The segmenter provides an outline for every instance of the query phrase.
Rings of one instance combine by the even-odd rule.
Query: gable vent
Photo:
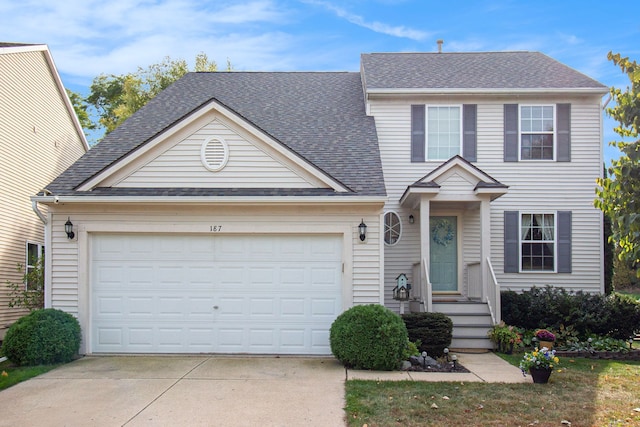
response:
[[[229,156],[229,151],[227,143],[221,138],[213,137],[204,141],[201,148],[201,162],[207,169],[214,172],[219,171],[226,166]]]

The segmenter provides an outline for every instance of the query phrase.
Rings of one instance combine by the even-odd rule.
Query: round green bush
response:
[[[32,365],[62,363],[71,361],[78,351],[81,338],[80,325],[74,316],[57,309],[42,309],[34,311],[15,322],[6,333],[2,348],[3,354],[12,362],[18,365]]]
[[[406,327],[399,315],[380,305],[361,305],[352,307],[340,315],[333,323],[330,330],[330,342],[331,350],[335,357],[347,367],[358,369],[381,370],[389,371],[397,369],[402,361],[403,353],[408,345],[408,336]]]
[[[426,351],[431,357],[440,357],[444,355],[444,349],[450,346],[452,339],[453,324],[451,319],[443,313],[429,312],[422,312],[418,313],[410,313],[403,315],[403,319],[406,325],[410,342],[414,342],[420,340],[419,351]]]

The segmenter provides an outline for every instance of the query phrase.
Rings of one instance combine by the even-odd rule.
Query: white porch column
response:
[[[481,275],[482,297],[482,301],[486,302],[488,297],[489,285],[487,282],[489,274],[487,259],[491,257],[491,240],[490,195],[483,195],[480,206],[481,242],[480,254],[481,256]]]
[[[430,199],[423,194],[420,199],[420,266],[421,277],[422,279],[423,269],[426,267],[428,273],[430,254]],[[421,280],[421,293],[424,304],[424,310],[428,312],[432,312],[432,295],[430,285],[426,283],[426,280]]]

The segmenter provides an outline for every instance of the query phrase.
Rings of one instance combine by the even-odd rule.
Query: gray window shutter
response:
[[[562,162],[571,162],[571,131],[570,127],[571,119],[571,104],[557,104],[556,108],[557,136],[557,161]]]
[[[572,273],[572,244],[571,240],[572,232],[572,211],[558,211],[557,226],[558,229],[556,233],[557,235],[557,273]]]
[[[518,104],[504,104],[504,162],[518,162]]]
[[[477,161],[477,105],[473,104],[465,104],[463,107],[463,157],[468,161],[473,162]]]
[[[519,231],[518,227],[519,221],[519,211],[504,211],[504,273],[515,273],[519,272],[519,259],[520,255],[519,240]]]
[[[411,162],[424,162],[425,160],[425,115],[425,105],[411,105]]]

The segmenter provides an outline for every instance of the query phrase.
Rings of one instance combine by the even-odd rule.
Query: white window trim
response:
[[[550,211],[522,210],[518,212],[518,232],[519,266],[519,273],[530,274],[550,274],[557,273],[558,249],[557,247],[558,243],[558,231],[557,227],[558,219],[558,211]],[[533,215],[535,214],[554,215],[554,237],[553,241],[554,261],[553,270],[523,270],[522,261],[522,245],[523,241],[522,236],[522,215]],[[528,243],[532,241],[524,241]],[[545,240],[544,242],[549,242]]]
[[[402,237],[403,231],[403,225],[401,215],[395,211],[392,210],[384,212],[383,217],[383,241],[385,246],[391,247],[397,245],[400,241]],[[386,222],[386,218],[387,214],[395,214],[398,219],[399,230],[397,240],[393,243],[386,243],[386,233],[387,229]]]
[[[30,241],[26,241],[25,244],[25,253],[24,274],[28,273],[28,268],[31,267],[35,267],[29,264],[29,245],[33,245],[37,246],[38,256],[39,257],[43,256],[43,249],[45,249],[45,245],[41,243]],[[25,290],[27,290],[28,285],[26,281],[24,282]]]
[[[459,128],[460,142],[459,146],[458,155],[462,156],[463,150],[463,136],[464,138],[463,129],[463,104],[426,104],[425,107],[425,161],[444,161],[449,160],[452,156],[445,158],[429,158],[429,108],[432,107],[449,107],[447,108],[455,107],[459,109]]]
[[[518,104],[518,160],[526,162],[556,162],[557,156],[557,109],[555,104]],[[553,159],[522,159],[522,135],[523,133],[521,128],[522,124],[522,107],[552,107],[553,111]],[[539,133],[551,133],[549,132],[529,132],[526,134]]]

